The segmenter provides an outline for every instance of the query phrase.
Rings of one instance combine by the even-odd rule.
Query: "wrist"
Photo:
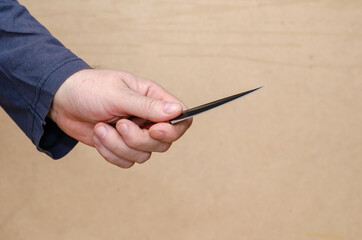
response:
[[[64,104],[66,104],[66,93],[69,92],[69,86],[73,80],[73,79],[75,76],[75,75],[84,70],[82,70],[68,77],[62,84],[55,93],[53,98],[51,106],[49,112],[47,116],[49,118],[56,123],[58,123],[58,118],[60,112],[61,114]]]
[[[57,111],[55,107],[54,106],[54,98],[49,112],[47,115],[47,118],[51,119],[53,122],[57,123]]]
[[[82,89],[81,85],[83,80],[87,79],[89,76],[89,71],[93,71],[93,69],[84,69],[79,71],[68,77],[58,89],[54,95],[50,110],[47,116],[49,118],[58,124],[59,118],[63,118],[67,115],[71,115],[75,113],[72,107],[75,101],[77,101],[77,90]]]

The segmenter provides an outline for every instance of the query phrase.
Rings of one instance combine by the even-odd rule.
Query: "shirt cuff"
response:
[[[91,67],[82,60],[78,58],[68,58],[54,66],[48,72],[44,78],[43,84],[39,88],[37,92],[37,98],[33,106],[37,113],[34,117],[33,120],[31,132],[31,137],[38,150],[45,153],[54,159],[62,158],[72,150],[78,142],[77,140],[69,136],[60,129],[51,119],[47,118],[55,93],[66,79],[78,71]]]

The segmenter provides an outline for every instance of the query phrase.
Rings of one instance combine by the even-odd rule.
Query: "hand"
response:
[[[184,121],[175,125],[171,125],[164,122],[180,115],[185,107],[181,102],[156,83],[149,80],[137,77],[129,73],[120,71],[87,69],[78,72],[67,79],[58,90],[55,95],[49,117],[68,135],[88,145],[95,147],[102,156],[109,162],[123,168],[130,168],[135,162],[142,163],[149,159],[152,152],[164,152],[168,150],[172,143],[182,136],[192,123],[192,119]],[[138,127],[147,121],[158,122],[148,130]]]

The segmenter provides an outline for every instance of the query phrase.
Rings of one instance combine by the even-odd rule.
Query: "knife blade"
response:
[[[183,121],[190,118],[202,113],[210,110],[225,104],[240,98],[252,93],[264,87],[265,86],[262,86],[257,88],[240,93],[230,96],[214,101],[183,111],[179,116],[175,118],[168,121],[167,122],[171,124],[175,124]],[[149,121],[140,128],[148,129],[153,125],[156,123]]]

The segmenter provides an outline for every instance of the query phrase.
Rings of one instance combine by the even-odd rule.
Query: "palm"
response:
[[[108,72],[103,72],[102,81],[99,80],[99,76],[94,76],[94,70],[87,76],[82,75],[82,79],[78,79],[76,75],[74,77],[74,81],[64,83],[64,87],[57,92],[56,96],[62,106],[62,110],[56,113],[57,121],[58,126],[66,133],[76,139],[86,144],[93,146],[93,142],[92,140],[94,133],[93,128],[97,122],[103,122],[112,123],[123,117],[127,117],[126,113],[120,113],[116,111],[117,109],[115,101],[119,96],[119,91],[129,91],[129,90],[123,81],[114,81],[114,77],[107,78]],[[103,82],[108,80],[110,83]]]

